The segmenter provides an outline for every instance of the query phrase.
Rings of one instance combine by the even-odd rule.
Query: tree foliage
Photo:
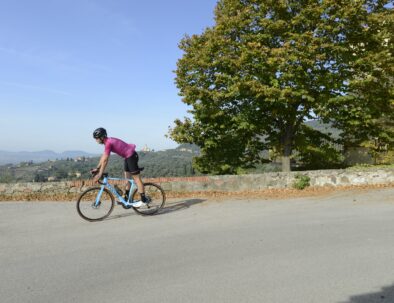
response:
[[[170,137],[180,143],[193,143],[201,147],[201,155],[195,159],[194,166],[200,171],[206,173],[236,173],[238,169],[252,166],[264,160],[261,151],[265,149],[275,150],[285,161],[288,170],[289,158],[295,151],[306,159],[313,149],[321,156],[329,155],[334,161],[339,161],[332,148],[334,138],[318,131],[310,131],[304,124],[305,120],[314,119],[331,124],[341,131],[341,142],[360,142],[381,132],[378,121],[384,113],[387,119],[393,119],[393,17],[392,10],[387,6],[391,1],[369,0],[219,0],[215,10],[215,26],[206,29],[201,35],[186,36],[179,44],[184,56],[177,63],[176,82],[184,102],[191,107],[192,118],[176,119],[174,127],[170,129]]]

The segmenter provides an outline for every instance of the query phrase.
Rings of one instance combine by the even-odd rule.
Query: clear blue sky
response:
[[[154,0],[150,1],[128,0],[17,0],[0,2],[0,123],[1,137],[0,150],[13,151],[34,151],[49,149],[56,151],[77,150],[99,153],[103,150],[92,138],[93,129],[102,126],[108,129],[109,135],[137,144],[137,149],[146,145],[157,150],[176,147],[176,143],[164,137],[174,120],[187,115],[187,107],[182,102],[174,83],[176,63],[182,54],[177,45],[185,34],[199,34],[207,27],[213,25],[214,9],[217,0]]]

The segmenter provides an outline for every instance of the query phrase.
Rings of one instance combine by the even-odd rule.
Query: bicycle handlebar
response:
[[[98,174],[99,170],[97,169],[92,169],[90,170],[91,178],[92,178]],[[108,173],[103,173],[101,177],[97,182],[102,185],[105,184],[99,180],[105,178],[103,177],[108,177]]]

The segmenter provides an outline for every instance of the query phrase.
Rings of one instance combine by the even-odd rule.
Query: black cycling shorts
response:
[[[138,165],[138,162],[139,158],[137,152],[134,152],[134,154],[128,158],[127,157],[124,161],[124,170],[125,172],[129,172],[134,175],[136,175],[140,173],[140,169]]]

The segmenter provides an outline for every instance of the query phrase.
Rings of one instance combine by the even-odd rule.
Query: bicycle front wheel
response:
[[[140,208],[132,208],[138,213],[144,215],[152,215],[156,213],[164,206],[166,197],[163,189],[159,185],[152,183],[144,183],[145,195],[149,202],[143,204]],[[139,195],[136,188],[132,195],[132,201],[140,200]]]
[[[88,189],[81,194],[78,199],[76,207],[79,215],[84,219],[90,221],[99,221],[104,219],[109,216],[112,211],[114,207],[114,198],[110,191],[105,188],[102,193],[98,204],[96,206],[96,198],[100,192],[101,188],[99,187],[94,187]]]

